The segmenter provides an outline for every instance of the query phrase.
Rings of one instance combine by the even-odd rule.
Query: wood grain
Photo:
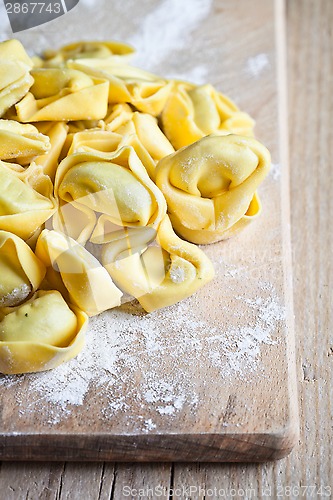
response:
[[[97,370],[81,405],[72,405],[59,416],[58,410],[47,397],[47,391],[36,391],[35,384],[42,376],[23,376],[3,383],[1,388],[0,455],[2,459],[60,460],[185,461],[261,461],[281,458],[290,452],[297,438],[298,427],[295,400],[295,385],[290,268],[288,189],[288,169],[285,142],[278,129],[284,132],[286,117],[281,115],[283,79],[279,76],[285,65],[278,48],[283,42],[283,34],[275,36],[275,23],[283,14],[274,11],[274,4],[256,0],[263,22],[252,16],[248,17],[245,30],[256,35],[239,40],[233,36],[247,10],[247,1],[243,0],[236,5],[227,2],[221,11],[219,2],[213,2],[211,11],[191,35],[192,44],[186,47],[188,59],[195,64],[195,57],[204,34],[209,32],[210,38],[204,50],[210,52],[214,40],[226,41],[216,51],[217,64],[205,66],[214,84],[238,100],[241,105],[257,118],[257,135],[270,149],[277,171],[269,176],[260,190],[264,209],[259,221],[242,234],[225,242],[205,247],[205,251],[215,264],[216,276],[212,282],[180,305],[150,316],[152,320],[142,318],[142,314],[134,306],[127,306],[123,315],[131,318],[132,334],[120,362],[100,387],[99,380],[106,377],[104,369]],[[117,335],[117,318],[111,310],[95,320],[96,342],[101,343],[103,334],[111,338]],[[75,376],[78,380],[84,375],[85,365],[79,360]],[[147,340],[152,328],[154,337],[160,332],[153,350]],[[174,71],[171,62],[164,62],[164,74]],[[264,60],[264,66],[258,69],[258,55],[260,61]],[[149,12],[156,13],[151,2]],[[151,330],[144,330],[148,320]]]
[[[332,232],[330,228],[333,212],[331,197],[333,177],[330,160],[332,156],[331,118],[333,111],[332,81],[333,73],[331,52],[333,43],[332,37],[333,9],[331,0],[289,0],[287,5],[290,139],[292,229],[294,298],[297,341],[299,400],[301,412],[301,435],[298,447],[285,459],[275,463],[257,465],[229,464],[178,464],[174,467],[171,484],[175,487],[185,485],[225,488],[225,498],[231,498],[231,488],[253,488],[255,493],[247,498],[277,498],[277,493],[287,486],[298,488],[302,486],[332,486],[333,473],[331,447],[332,439],[332,333],[333,329],[332,308]],[[63,467],[56,464],[4,463],[0,473],[0,489],[2,498],[62,498],[53,486],[59,483]],[[170,470],[158,464],[153,474],[151,464],[140,466],[140,474],[153,485],[170,482]],[[94,500],[99,498],[98,492],[80,490],[81,464],[72,464],[76,469],[75,489],[85,498]],[[126,480],[137,486],[143,483],[135,478],[138,465],[120,465],[127,469]],[[310,489],[302,491],[302,497],[296,491],[288,497],[293,499],[302,498],[309,499],[318,498]],[[124,475],[115,476],[115,488],[124,483]],[[43,497],[45,485],[51,485],[52,495]],[[192,493],[188,498],[199,499],[204,495]],[[218,494],[209,497],[217,500]],[[33,486],[34,497],[29,492]],[[20,493],[13,497],[13,490]],[[109,477],[114,477],[111,469]]]

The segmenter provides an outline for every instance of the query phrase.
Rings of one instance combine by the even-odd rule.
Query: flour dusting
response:
[[[251,57],[247,60],[246,69],[249,74],[255,78],[258,78],[263,72],[266,69],[270,66],[268,55],[264,53],[260,53],[253,57]]]
[[[144,433],[156,430],[156,418],[174,418],[179,413],[188,409],[194,414],[199,405],[204,403],[206,373],[210,373],[215,383],[222,384],[241,380],[246,383],[252,383],[255,377],[264,375],[261,360],[264,350],[277,344],[280,340],[277,334],[278,326],[285,322],[285,312],[273,287],[266,283],[261,286],[261,296],[253,297],[246,292],[237,294],[243,270],[235,273],[232,265],[222,264],[222,258],[217,256],[215,262],[217,273],[215,288],[223,277],[225,286],[232,290],[235,298],[232,311],[222,298],[217,298],[215,308],[219,314],[205,316],[205,305],[211,299],[209,287],[202,290],[203,296],[196,295],[171,307],[149,314],[145,314],[137,302],[129,303],[91,319],[85,350],[76,358],[49,372],[19,376],[5,376],[0,379],[1,390],[15,390],[20,417],[24,418],[28,414],[45,412],[48,423],[54,425],[71,417],[74,409],[81,407],[83,412],[87,404],[100,410],[99,418],[106,421],[123,414],[129,426],[131,417]]]
[[[147,14],[142,21],[140,28],[129,40],[132,45],[137,48],[138,54],[134,62],[145,67],[152,67],[160,64],[175,52],[182,49],[190,39],[191,34],[209,14],[212,8],[213,0],[170,0],[166,0],[156,3],[156,8]]]
[[[280,179],[281,175],[281,164],[279,163],[273,163],[271,164],[270,175],[274,181],[276,181]]]

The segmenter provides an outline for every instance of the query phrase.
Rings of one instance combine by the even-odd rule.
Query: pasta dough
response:
[[[248,114],[241,112],[235,104],[228,98],[224,95],[218,92],[209,84],[197,86],[188,83],[180,82],[175,85],[168,99],[161,115],[163,130],[175,149],[179,149],[192,143],[210,134],[217,133],[223,135],[232,133],[241,135],[252,136],[253,132],[254,122]]]
[[[114,241],[105,245],[102,254],[102,262],[114,280],[122,290],[138,299],[143,308],[148,312],[171,305],[191,295],[211,280],[214,275],[213,265],[203,252],[196,246],[182,240],[174,233],[168,215],[161,222],[157,232],[157,240],[158,246],[149,246],[155,235],[148,228],[140,229],[129,229],[124,233],[115,235]]]
[[[267,149],[255,139],[233,135],[227,136],[212,136],[206,137],[192,144],[161,160],[157,166],[156,175],[156,183],[160,188],[165,196],[168,206],[168,212],[174,228],[179,235],[189,241],[200,244],[212,243],[230,237],[256,217],[260,212],[261,206],[256,190],[269,171],[270,165],[270,155]]]
[[[0,274],[1,278],[0,287],[0,307],[9,307],[18,305],[29,297],[40,285],[45,275],[45,267],[41,261],[36,257],[28,245],[22,239],[11,233],[4,231],[0,231]]]
[[[0,372],[6,374],[37,372],[51,369],[76,356],[81,350],[84,344],[85,333],[88,319],[85,313],[74,307],[69,307],[58,291],[38,291],[31,299],[19,306],[0,310]]]
[[[48,269],[47,277],[55,288],[61,277],[61,291],[65,288],[69,295],[69,300],[90,316],[93,316],[103,311],[120,305],[120,301],[122,294],[113,283],[109,275],[96,258],[74,240],[54,231],[45,230],[41,234],[37,242],[36,249],[36,254],[44,263]]]

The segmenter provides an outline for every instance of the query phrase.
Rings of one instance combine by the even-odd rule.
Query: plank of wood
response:
[[[321,226],[318,222],[318,210],[304,210],[303,194],[311,184],[318,165],[322,174],[314,191],[327,191],[332,181],[332,174],[327,156],[332,144],[328,134],[320,141],[311,132],[303,139],[298,124],[308,120],[312,123],[320,118],[323,127],[329,127],[329,120],[333,110],[333,97],[329,90],[333,73],[331,57],[332,42],[329,28],[333,25],[333,7],[330,1],[305,0],[301,2],[290,0],[288,4],[288,47],[291,162],[295,167],[291,172],[292,206],[293,263],[298,266],[294,273],[294,296],[296,320],[298,368],[301,416],[301,437],[299,445],[286,459],[274,463],[254,465],[250,464],[177,464],[173,480],[174,486],[191,485],[224,488],[227,499],[231,489],[238,486],[254,488],[256,494],[251,497],[260,499],[276,497],[278,488],[318,485],[328,486],[332,484],[332,463],[330,417],[319,422],[317,412],[310,412],[314,407],[316,393],[320,398],[318,402],[324,415],[329,415],[332,407],[332,394],[327,388],[332,386],[332,357],[328,355],[333,344],[331,336],[333,329],[330,299],[327,293],[323,295],[322,291],[332,284],[332,269],[328,236],[326,230],[333,215],[332,207],[327,199],[323,204],[326,208]],[[3,463],[0,472],[0,491],[5,495],[12,488],[21,492],[21,498],[28,498],[27,493],[33,479],[29,479],[29,472],[35,469],[36,464],[27,463]],[[163,479],[161,469],[158,475],[153,476],[149,465],[142,464],[141,474],[156,487]],[[50,472],[50,464],[37,464],[44,483],[48,484],[55,471]],[[80,487],[80,464],[77,464],[75,488],[84,497],[93,500],[98,499],[97,495],[88,496]],[[319,332],[318,326],[312,327],[314,315],[320,325],[320,341],[313,347],[312,332]],[[315,297],[322,296],[317,306],[313,300],[304,300],[304,291],[310,287]],[[318,94],[323,95],[317,109],[306,106],[310,95],[312,99]],[[303,229],[308,223],[314,230],[304,246],[303,239]],[[62,500],[61,496],[41,497],[42,487],[40,482],[34,498],[55,498]],[[302,364],[312,365],[312,377],[302,371]],[[327,68],[328,78],[324,80],[316,78],[323,68]],[[325,371],[318,377],[318,362],[321,358],[327,362],[320,369]],[[302,497],[308,500],[315,498],[310,489]],[[272,496],[262,494],[263,486],[271,488]],[[316,252],[321,247],[321,259],[317,261]],[[130,483],[135,487],[142,483],[138,479]],[[297,141],[294,132],[299,130]],[[16,499],[19,495],[5,497]],[[316,193],[316,205],[320,199]],[[128,470],[137,466],[130,464]],[[300,497],[292,494],[293,499]],[[58,476],[62,475],[59,467]]]
[[[180,63],[188,73],[194,64],[197,72],[204,72],[205,78],[231,96],[257,119],[257,135],[271,150],[275,167],[260,191],[264,207],[262,219],[241,235],[227,242],[204,248],[217,266],[217,277],[213,283],[179,306],[142,320],[134,307],[128,307],[120,318],[133,314],[132,341],[121,354],[121,363],[106,377],[105,370],[96,373],[81,405],[65,402],[59,407],[50,396],[47,384],[61,384],[64,376],[61,370],[48,377],[25,376],[2,384],[1,455],[2,459],[65,460],[162,460],[255,461],[279,458],[289,453],[297,438],[297,413],[295,401],[294,364],[288,229],[288,176],[285,145],[278,133],[279,112],[282,101],[278,94],[278,65],[283,63],[277,55],[274,3],[256,0],[256,8],[260,16],[248,16],[248,2],[240,2],[212,3],[210,12],[203,13],[201,22],[193,25],[185,47],[172,58],[166,56],[149,68],[168,75],[178,71]],[[147,14],[138,11],[138,19],[152,30],[162,12],[147,1]],[[114,327],[114,314],[111,310],[99,320],[101,330],[108,321],[110,336]],[[113,26],[112,33],[120,35],[119,20],[110,17],[102,26]],[[68,384],[81,373],[75,368],[65,372]],[[126,344],[130,338],[123,330],[118,339]],[[89,29],[95,29],[101,18],[97,15]],[[71,23],[71,13],[58,22]],[[243,36],[236,36],[242,19]],[[104,377],[104,385],[98,386],[98,377]],[[55,45],[57,41],[56,33],[51,33]],[[214,53],[214,63],[207,64]],[[41,390],[40,380],[47,380]],[[85,367],[82,362],[82,380]]]

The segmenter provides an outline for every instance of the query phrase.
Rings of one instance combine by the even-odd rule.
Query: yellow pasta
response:
[[[68,67],[79,70],[97,78],[106,78],[109,82],[109,102],[113,104],[122,103],[130,103],[138,110],[142,112],[157,116],[161,113],[169,96],[173,86],[173,82],[169,82],[143,70],[128,65],[122,64],[117,65],[111,62],[91,59],[82,59],[74,61],[67,62]]]
[[[30,124],[21,124],[15,121],[9,120],[0,120],[0,160],[10,160],[25,165],[29,164],[36,156],[44,154],[48,152],[51,146],[49,138],[38,131],[36,127]]]
[[[114,240],[103,246],[102,259],[103,264],[119,287],[124,291],[138,299],[143,308],[148,312],[171,305],[191,295],[211,280],[214,275],[214,270],[211,262],[198,247],[182,240],[174,233],[168,216],[166,216],[161,223],[157,231],[157,235],[147,228],[128,229],[123,233],[116,234]],[[148,246],[156,235],[158,245]]]
[[[166,212],[166,203],[162,194],[149,177],[143,165],[132,147],[124,147],[114,153],[79,153],[73,154],[64,159],[58,169],[55,184],[55,189],[61,201],[72,204],[77,209],[82,208],[85,214],[91,212],[99,214],[98,222],[92,238],[95,243],[102,243],[106,241],[108,223],[112,226],[157,226]]]
[[[167,201],[170,218],[175,231],[182,237],[189,241],[200,244],[212,243],[229,237],[237,232],[251,221],[259,214],[261,207],[256,191],[259,185],[268,173],[270,166],[270,155],[267,149],[255,139],[233,135],[226,136],[212,136],[206,137],[189,146],[182,149],[160,161],[156,171],[156,183],[163,193]]]
[[[6,374],[13,374],[45,371],[51,369],[76,356],[83,348],[88,321],[87,315],[74,306],[69,307],[58,291],[37,291],[33,297],[23,304],[16,307],[4,308],[0,310],[0,372]]]
[[[18,165],[0,161],[0,183],[2,191],[0,199],[0,229],[12,232],[25,240],[29,239],[54,213],[57,207],[56,201],[53,195],[53,186],[49,177],[45,175],[41,168],[33,163],[26,169]]]
[[[77,355],[83,347],[89,317],[119,306],[124,292],[137,299],[147,312],[172,305],[194,293],[214,277],[213,265],[200,248],[192,243],[207,244],[228,238],[239,231],[257,217],[262,209],[257,190],[270,168],[269,151],[253,137],[254,120],[210,84],[200,85],[166,79],[132,66],[128,62],[134,51],[129,45],[112,41],[82,41],[44,52],[41,57],[29,58],[19,40],[0,42],[0,123],[0,372],[6,374],[37,372],[53,368]]]
[[[126,139],[122,142],[125,144],[127,138],[131,138],[132,144],[127,140],[127,144],[133,145],[136,151],[143,163],[150,177],[154,179],[156,163],[164,157],[174,152],[174,148],[159,127],[156,118],[146,113],[132,112],[128,106],[119,104],[115,106],[113,111],[105,120],[106,126],[106,130],[111,130],[121,135]],[[137,142],[135,147],[133,139]],[[148,153],[149,157],[142,152]]]
[[[15,306],[27,299],[40,285],[45,275],[46,270],[44,265],[34,254],[30,248],[24,241],[14,234],[4,231],[0,231],[0,274],[1,278],[0,289],[0,307]]]
[[[253,132],[254,122],[248,114],[241,112],[235,104],[228,98],[224,95],[218,92],[209,84],[198,86],[182,82],[178,82],[175,86],[168,99],[162,113],[161,117],[163,130],[175,149],[179,149],[192,143],[212,133],[224,135],[230,133],[249,136],[253,136]]]
[[[58,66],[63,64],[70,60],[84,59],[103,60],[111,60],[118,63],[123,61],[127,61],[133,54],[134,50],[130,45],[114,41],[85,41],[68,44],[62,47],[58,50],[48,50],[44,51],[42,59],[40,59],[40,64],[47,67]]]
[[[68,292],[70,302],[74,304],[90,316],[93,316],[106,310],[120,305],[120,301],[122,294],[115,285],[107,272],[94,256],[89,253],[85,248],[72,239],[54,231],[44,230],[41,234],[37,242],[36,249],[36,254],[52,273],[47,273],[47,277],[51,282],[54,287],[61,277],[61,292],[64,286]]]
[[[0,118],[13,105],[17,103],[20,99],[26,95],[34,81],[29,72],[33,66],[33,62],[32,61],[25,51],[21,43],[17,40],[10,40],[0,43]]]
[[[76,70],[63,68],[51,68],[47,69],[39,68],[31,72],[34,79],[34,83],[29,93],[15,106],[17,114],[18,120],[22,122],[55,121],[65,121],[87,119],[91,120],[104,118],[107,112],[107,104],[108,100],[109,84],[107,79],[91,77],[84,73]]]

